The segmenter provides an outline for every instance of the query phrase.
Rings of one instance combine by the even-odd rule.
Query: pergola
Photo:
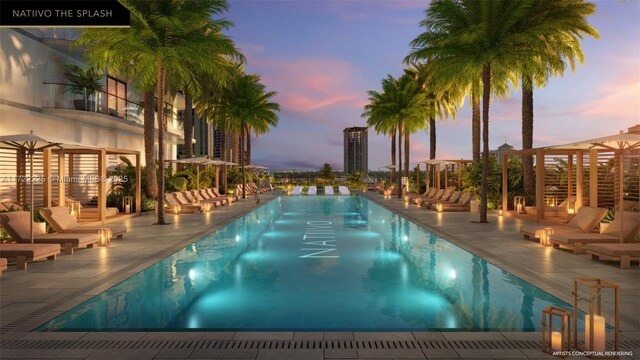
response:
[[[625,158],[630,152],[640,150],[640,132],[634,131],[632,127],[629,132],[580,141],[562,145],[543,147],[526,150],[513,150],[505,152],[502,159],[502,208],[506,211],[508,207],[508,180],[507,165],[509,157],[527,155],[535,157],[536,170],[535,174],[536,184],[536,214],[538,222],[545,218],[545,193],[547,189],[545,182],[545,157],[552,156],[567,156],[566,165],[567,198],[575,197],[574,211],[578,209],[588,201],[589,206],[598,208],[599,194],[599,155],[605,153],[612,154],[608,161],[613,161],[613,192],[615,196],[614,200],[618,207],[622,208],[624,203],[624,167],[625,163],[638,166],[637,159],[630,155],[627,162]],[[585,162],[588,167],[588,199],[584,198],[585,189]]]
[[[418,167],[418,174],[420,170],[420,164],[426,164],[427,168],[426,170],[427,174],[425,181],[428,190],[430,186],[430,180],[428,174],[430,169],[432,173],[434,180],[434,187],[438,188],[442,188],[441,179],[441,167],[444,166],[444,180],[445,188],[448,183],[448,178],[449,168],[450,166],[452,171],[458,170],[468,165],[474,161],[470,160],[461,159],[445,160],[439,160],[434,159],[430,160],[427,160],[416,163]],[[457,180],[459,185],[461,182],[461,175],[460,171],[458,171]]]
[[[97,220],[102,221],[106,220],[107,176],[107,155],[128,155],[135,156],[136,178],[135,214],[140,215],[141,207],[141,160],[139,151],[110,148],[83,148],[65,149],[57,150],[49,148],[43,150],[43,203],[45,207],[51,207],[53,198],[57,198],[57,203],[61,206],[65,205],[66,181],[58,181],[58,186],[57,193],[53,195],[51,185],[53,180],[52,165],[52,155],[57,154],[58,179],[74,178],[74,157],[82,155],[97,155],[98,159],[98,179],[97,183],[98,189],[97,194],[98,216]],[[66,163],[66,158],[67,154],[69,158],[68,165]]]

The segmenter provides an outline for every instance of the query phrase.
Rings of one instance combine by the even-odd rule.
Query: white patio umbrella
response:
[[[621,167],[623,166],[622,155],[625,152],[640,149],[640,134],[634,133],[626,133],[622,132],[612,135],[575,142],[563,145],[552,146],[547,149],[593,150],[605,150],[614,151],[620,160],[619,163]],[[620,242],[624,242],[622,237],[624,225],[624,195],[623,186],[624,172],[622,167],[619,173],[621,178],[617,179],[620,188],[618,202],[620,209],[621,223]]]
[[[47,138],[36,135],[32,131],[27,134],[17,134],[0,136],[0,148],[19,151],[24,150],[29,158],[30,166],[30,174],[29,178],[30,188],[30,212],[31,216],[30,227],[30,242],[33,243],[33,224],[34,202],[33,177],[33,157],[34,153],[49,148],[54,148],[61,149],[69,147],[79,148],[88,147],[79,143],[48,137]]]

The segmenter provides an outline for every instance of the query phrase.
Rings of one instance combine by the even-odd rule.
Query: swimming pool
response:
[[[377,330],[422,331],[540,331],[542,309],[549,305],[565,307],[569,305],[509,273],[496,267],[361,196],[284,196],[274,200],[157,263],[41,326],[38,330],[73,331],[112,331],[137,330],[154,331],[221,330],[372,331]]]

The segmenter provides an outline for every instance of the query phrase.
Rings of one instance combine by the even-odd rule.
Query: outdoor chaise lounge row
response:
[[[204,189],[169,193],[164,193],[164,203],[172,212],[181,214],[190,213],[195,213],[212,210],[213,208],[233,203],[238,200],[238,196],[232,196],[222,195],[219,193],[217,188],[208,188]]]
[[[581,207],[574,218],[565,225],[540,225],[522,226],[521,232],[525,238],[539,238],[544,235],[555,248],[568,248],[576,254],[587,253],[591,254],[594,259],[602,258],[602,259],[619,261],[621,269],[629,268],[631,260],[640,260],[640,243],[633,242],[640,233],[640,213],[631,211],[619,211],[613,221],[599,233],[593,232],[597,226],[607,213],[607,209],[601,208]]]
[[[469,211],[471,201],[474,197],[474,192],[456,191],[454,186],[452,186],[445,189],[438,189],[434,187],[426,191],[421,195],[415,194],[405,197],[406,201],[417,205],[421,207],[441,212],[458,211]]]
[[[245,186],[245,191],[246,195],[252,195],[258,193],[262,193],[273,190],[273,186],[269,183],[263,184],[259,189],[258,186],[253,183],[247,183]],[[236,187],[236,193],[238,194],[242,194],[242,184],[238,184]]]
[[[31,214],[25,211],[13,211],[0,214],[0,226],[9,234],[12,242],[0,244],[0,256],[16,263],[18,269],[26,269],[28,261],[36,261],[46,259],[54,259],[61,251],[62,246],[67,254],[72,254],[74,249],[92,247],[99,242],[99,228],[109,228],[113,236],[121,238],[127,229],[120,226],[99,226],[80,225],[74,217],[70,215],[67,207],[59,206],[39,209],[40,213],[51,227],[55,229],[56,233],[47,233],[38,226],[32,225]],[[30,227],[33,231],[33,243],[31,243]]]

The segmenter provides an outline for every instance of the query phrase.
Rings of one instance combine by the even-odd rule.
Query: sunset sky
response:
[[[409,42],[423,30],[417,25],[423,17],[429,1],[378,1],[370,0],[302,1],[261,1],[231,0],[228,18],[236,24],[229,32],[247,58],[247,72],[260,74],[268,89],[279,92],[276,100],[281,106],[279,125],[268,134],[254,141],[253,162],[276,169],[318,169],[327,161],[338,170],[342,170],[343,145],[342,129],[352,126],[366,126],[366,119],[360,117],[369,90],[380,90],[380,80],[388,74],[399,76],[403,70],[402,60],[409,51]],[[545,88],[534,90],[534,146],[566,143],[618,132],[640,122],[640,0],[617,1],[597,1],[597,13],[588,20],[600,31],[600,39],[587,38],[582,42],[586,60],[574,73],[568,72],[563,77],[552,79]],[[521,93],[516,88],[508,99],[497,99],[492,102],[490,121],[490,148],[494,149],[505,142],[521,149]],[[437,127],[438,158],[471,158],[471,131],[470,108],[467,101],[454,120],[446,120]],[[372,171],[390,162],[389,140],[369,130],[369,167]],[[413,135],[411,162],[425,160],[428,156],[428,135],[423,132]]]

